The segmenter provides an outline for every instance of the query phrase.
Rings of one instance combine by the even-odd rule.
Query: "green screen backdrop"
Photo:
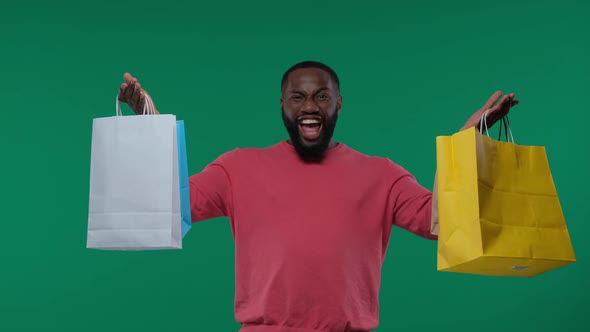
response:
[[[588,211],[589,163],[587,142],[590,59],[590,4],[585,1],[384,1],[380,2],[312,1],[107,1],[3,1],[0,5],[1,184],[0,253],[0,331],[178,331],[238,331],[233,315],[234,247],[228,220],[222,217],[193,225],[180,251],[109,252],[86,249],[91,132],[93,118],[115,115],[115,97],[125,71],[135,75],[151,94],[160,112],[173,114],[185,121],[190,174],[196,173],[220,154],[236,147],[266,147],[288,137],[279,116],[280,77],[291,64],[308,59],[323,61],[339,72],[344,103],[335,138],[364,153],[388,157],[411,171],[422,184],[431,189],[435,168],[435,137],[455,133],[494,91],[515,92],[522,103],[513,109],[510,119],[517,144],[545,145],[578,262],[530,279],[488,277],[436,272],[436,244],[394,227],[383,269],[380,331],[588,331],[590,252],[585,236],[590,232]]]

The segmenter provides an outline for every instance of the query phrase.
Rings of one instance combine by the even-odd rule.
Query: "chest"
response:
[[[306,242],[310,243],[340,243],[344,246],[368,240],[373,241],[381,237],[384,229],[389,191],[386,182],[380,175],[362,169],[338,168],[327,169],[317,168],[308,168],[301,170],[281,171],[280,169],[263,167],[231,180],[234,191],[234,212],[236,228],[240,234],[248,234],[249,238],[267,241],[271,237],[276,241],[287,243],[296,236],[298,243]]]

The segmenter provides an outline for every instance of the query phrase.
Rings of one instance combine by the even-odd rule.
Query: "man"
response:
[[[242,326],[241,332],[316,332],[369,331],[378,327],[380,273],[392,226],[396,225],[427,239],[437,239],[436,231],[431,231],[433,194],[417,183],[411,174],[389,159],[367,156],[333,140],[332,136],[342,105],[338,77],[332,69],[322,63],[307,61],[292,66],[283,76],[280,104],[284,123],[290,138],[269,147],[237,149],[223,154],[197,174],[190,177],[191,206],[193,222],[223,216],[229,217],[235,242],[236,275],[235,318]],[[495,106],[503,93],[497,92],[488,101],[483,108],[471,116],[462,129],[478,125],[482,114],[489,109],[488,126],[508,113],[510,107],[517,104],[513,94],[507,95]],[[125,73],[119,99],[127,102],[136,113],[141,114],[147,93],[131,75]]]

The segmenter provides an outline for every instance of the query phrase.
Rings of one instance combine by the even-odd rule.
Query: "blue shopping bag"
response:
[[[192,226],[190,203],[190,196],[188,174],[188,167],[185,137],[184,122],[180,120],[177,120],[177,131],[179,167],[179,181],[181,204],[181,231],[183,239]]]

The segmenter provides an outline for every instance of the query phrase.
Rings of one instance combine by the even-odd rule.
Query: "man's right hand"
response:
[[[137,79],[132,76],[128,73],[124,73],[124,79],[126,83],[121,84],[119,93],[118,98],[121,102],[124,102],[128,104],[136,114],[143,114],[146,101],[146,96],[149,97],[146,91],[142,89]],[[153,110],[147,110],[152,114],[159,114],[154,104]]]

